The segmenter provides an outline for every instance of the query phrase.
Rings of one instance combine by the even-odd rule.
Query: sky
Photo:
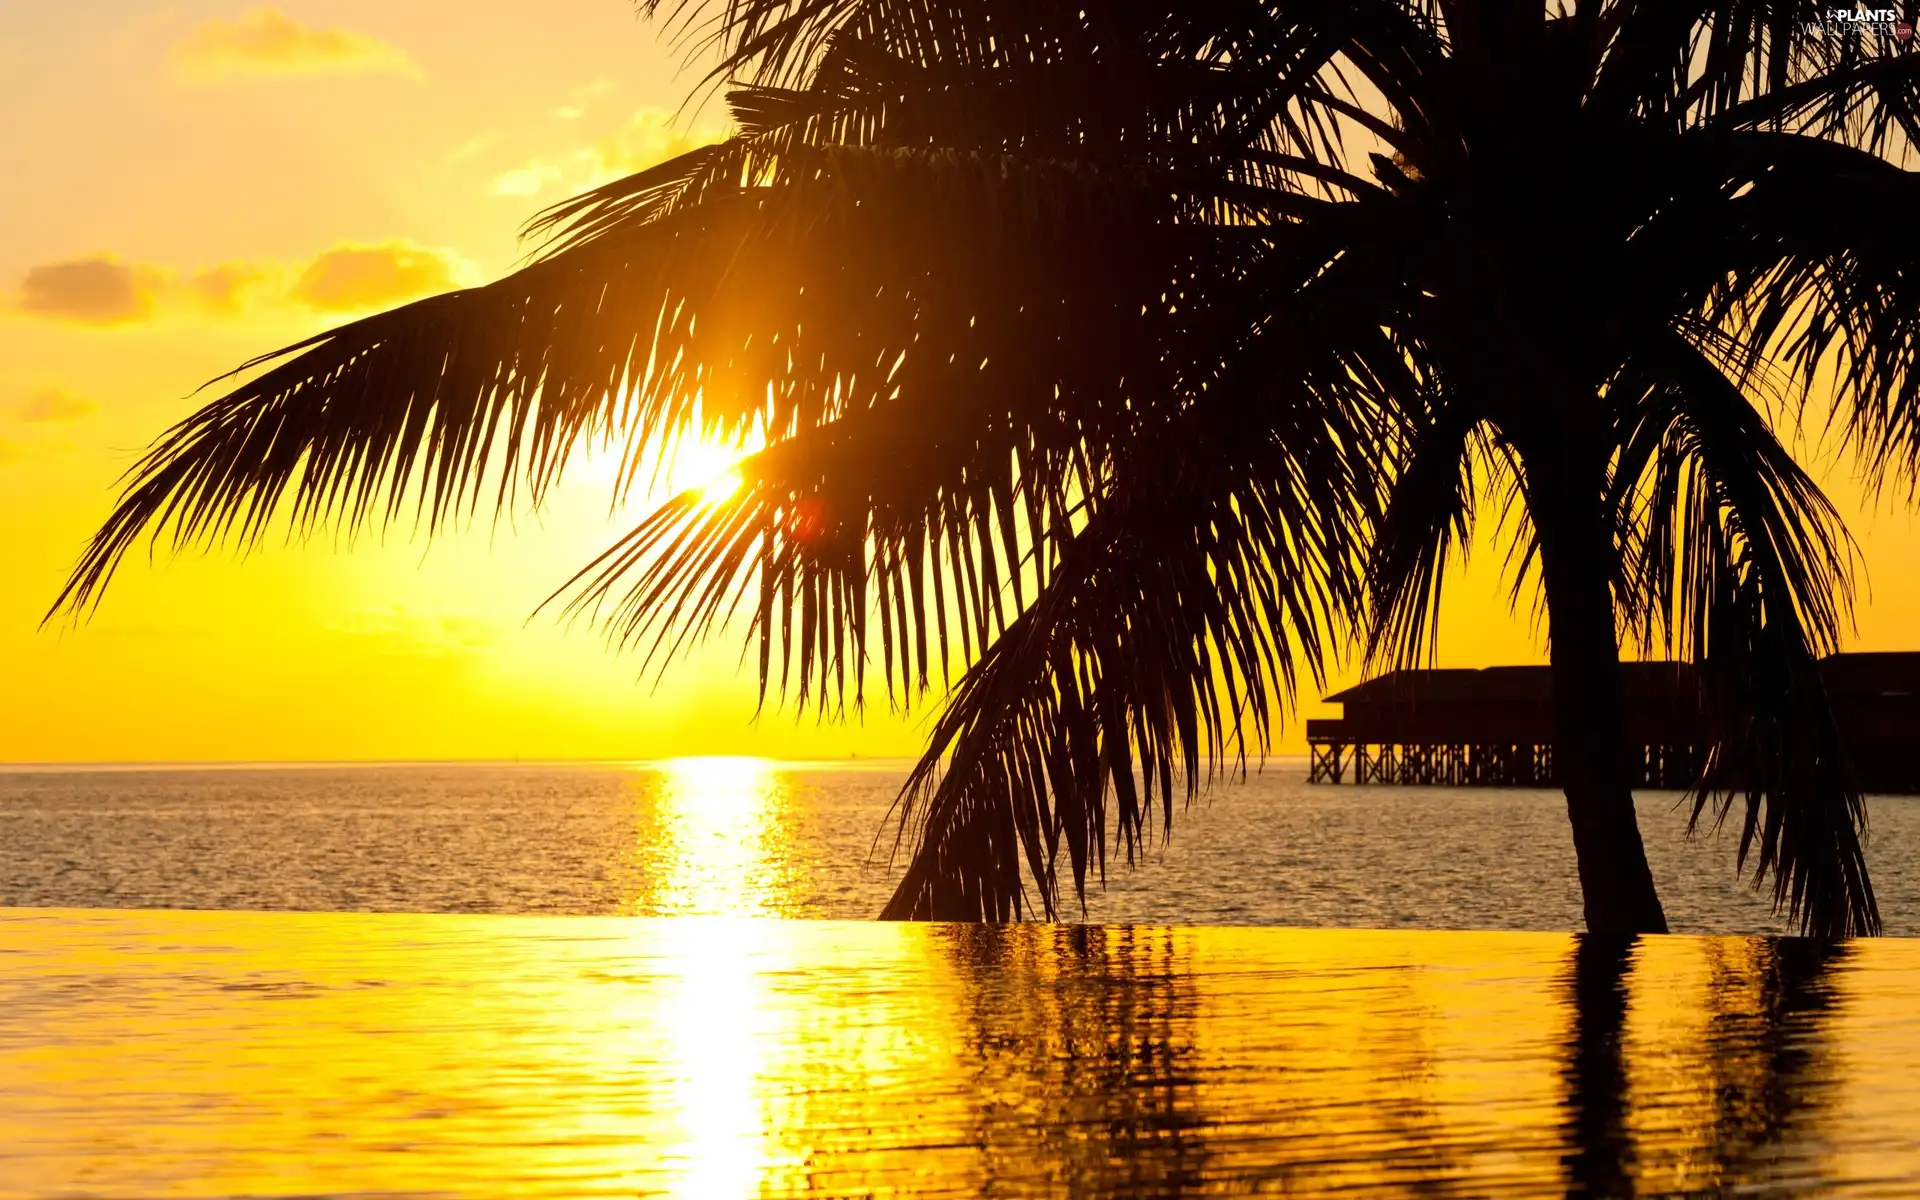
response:
[[[110,509],[116,480],[151,439],[213,395],[194,389],[252,356],[384,306],[506,273],[524,251],[516,230],[545,204],[721,135],[719,110],[682,106],[701,78],[627,0],[289,0],[282,4],[66,0],[0,10],[0,393],[0,762],[267,761],[663,757],[714,753],[826,759],[913,754],[932,703],[894,714],[878,696],[862,719],[839,724],[756,707],[754,681],[734,639],[708,645],[658,677],[606,647],[596,631],[534,610],[556,587],[639,518],[642,504],[611,512],[605,472],[581,472],[541,511],[427,540],[405,525],[362,539],[272,537],[244,557],[225,551],[131,557],[91,620],[42,628],[41,619],[88,535]],[[1870,502],[1845,463],[1813,445],[1806,449],[1860,540],[1867,572],[1852,649],[1906,649],[1920,641],[1920,531],[1903,507]],[[1495,549],[1483,544],[1448,587],[1440,662],[1461,667],[1540,660],[1542,643],[1527,614],[1510,613]],[[1280,749],[1302,745],[1293,721]]]

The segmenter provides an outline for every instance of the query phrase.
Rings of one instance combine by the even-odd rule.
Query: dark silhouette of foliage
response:
[[[1664,929],[1623,768],[1621,639],[1702,663],[1727,707],[1726,732],[1696,795],[1696,821],[1742,812],[1741,858],[1810,931],[1840,936],[1878,927],[1859,836],[1865,814],[1812,666],[1846,622],[1852,550],[1830,506],[1773,431],[1822,398],[1869,467],[1911,480],[1920,444],[1912,360],[1920,323],[1920,184],[1902,166],[1920,109],[1920,62],[1892,32],[1827,29],[1822,6],[1785,0],[1355,0],[655,0],[641,7],[719,59],[737,134],[552,208],[530,227],[542,248],[508,278],[356,321],[246,365],[258,373],[169,432],[141,463],[58,603],[84,610],[145,530],[185,543],[255,538],[274,515],[355,527],[414,507],[429,528],[483,504],[536,503],[584,441],[618,447],[629,487],[643,463],[685,436],[765,437],[729,500],[672,499],[575,580],[572,605],[607,619],[617,640],[668,654],[741,612],[768,692],[835,711],[864,702],[870,656],[902,705],[959,671],[899,809],[911,863],[887,916],[979,919],[1057,912],[1064,873],[1080,895],[1113,844],[1130,857],[1211,774],[1266,751],[1275,714],[1357,633],[1379,661],[1418,661],[1429,649],[1445,565],[1488,498],[1512,516],[1517,590],[1539,582],[1553,654],[1560,752],[1591,929]]]

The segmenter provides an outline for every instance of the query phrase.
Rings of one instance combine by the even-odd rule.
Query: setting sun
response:
[[[666,492],[672,496],[697,489],[702,505],[716,505],[731,497],[739,488],[742,482],[737,466],[746,453],[745,449],[702,438],[688,438],[681,443],[670,456],[665,472]]]

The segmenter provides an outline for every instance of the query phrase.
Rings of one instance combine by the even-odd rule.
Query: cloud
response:
[[[535,161],[521,167],[510,170],[496,177],[491,184],[491,189],[496,195],[525,196],[536,194],[548,184],[561,178],[564,172],[554,164]]]
[[[455,287],[466,272],[464,264],[454,255],[397,239],[376,245],[341,245],[323,253],[309,262],[289,293],[292,298],[324,313],[354,312],[375,308]]]
[[[30,267],[10,305],[0,300],[0,310],[99,327],[119,326],[164,318],[232,320],[260,312],[291,308],[331,314],[367,310],[464,284],[475,274],[465,259],[455,253],[397,239],[373,244],[341,243],[305,261],[234,261],[185,272],[103,256]]]
[[[216,316],[235,316],[243,312],[260,292],[279,278],[281,272],[271,264],[239,262],[231,262],[196,272],[188,281],[187,288],[206,310]]]
[[[155,268],[122,262],[111,256],[97,256],[30,267],[20,286],[15,305],[22,311],[46,317],[102,326],[135,322],[151,317],[157,300],[167,281],[166,273]]]
[[[596,183],[638,172],[698,148],[724,139],[728,134],[727,129],[710,126],[685,128],[678,125],[671,110],[650,107],[642,109],[621,129],[581,152],[579,157],[597,177]]]
[[[444,157],[447,163],[456,163],[470,159],[490,148],[499,141],[498,131],[489,131],[471,137],[448,152]]]
[[[578,120],[585,116],[594,102],[612,93],[617,86],[611,79],[599,78],[570,90],[566,103],[553,110],[552,115],[560,120]]]
[[[76,421],[99,410],[98,402],[62,387],[53,386],[36,390],[9,407],[9,411],[21,421],[39,423],[52,423]]]
[[[0,467],[20,462],[26,461],[29,456],[28,448],[25,443],[12,439],[0,438]]]
[[[418,68],[404,51],[374,38],[342,29],[324,29],[307,26],[273,7],[256,7],[233,20],[211,19],[201,22],[171,48],[175,67],[183,77],[200,83],[246,76],[341,74],[379,71],[418,74]]]
[[[348,616],[332,627],[341,632],[370,640],[390,653],[431,658],[465,657],[499,642],[500,624],[489,619],[451,614],[424,614],[397,604],[392,606],[363,609]]]
[[[558,182],[569,191],[581,191],[638,172],[702,146],[722,140],[729,135],[724,127],[702,126],[689,129],[679,126],[670,110],[650,107],[640,110],[624,127],[560,160],[537,159],[493,178],[488,189],[497,195],[531,196]]]

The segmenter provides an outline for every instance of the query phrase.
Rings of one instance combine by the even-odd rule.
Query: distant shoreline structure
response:
[[[1325,697],[1325,702],[1343,705],[1343,717],[1307,720],[1310,783],[1428,786],[1549,788],[1560,786],[1555,765],[1551,668],[1543,665],[1394,671]],[[1920,794],[1920,651],[1835,654],[1820,661],[1820,673],[1863,791],[1886,794]],[[1678,662],[1624,662],[1628,742],[1634,749],[1635,788],[1685,789],[1697,781],[1712,740],[1713,717],[1704,681],[1692,665]]]

